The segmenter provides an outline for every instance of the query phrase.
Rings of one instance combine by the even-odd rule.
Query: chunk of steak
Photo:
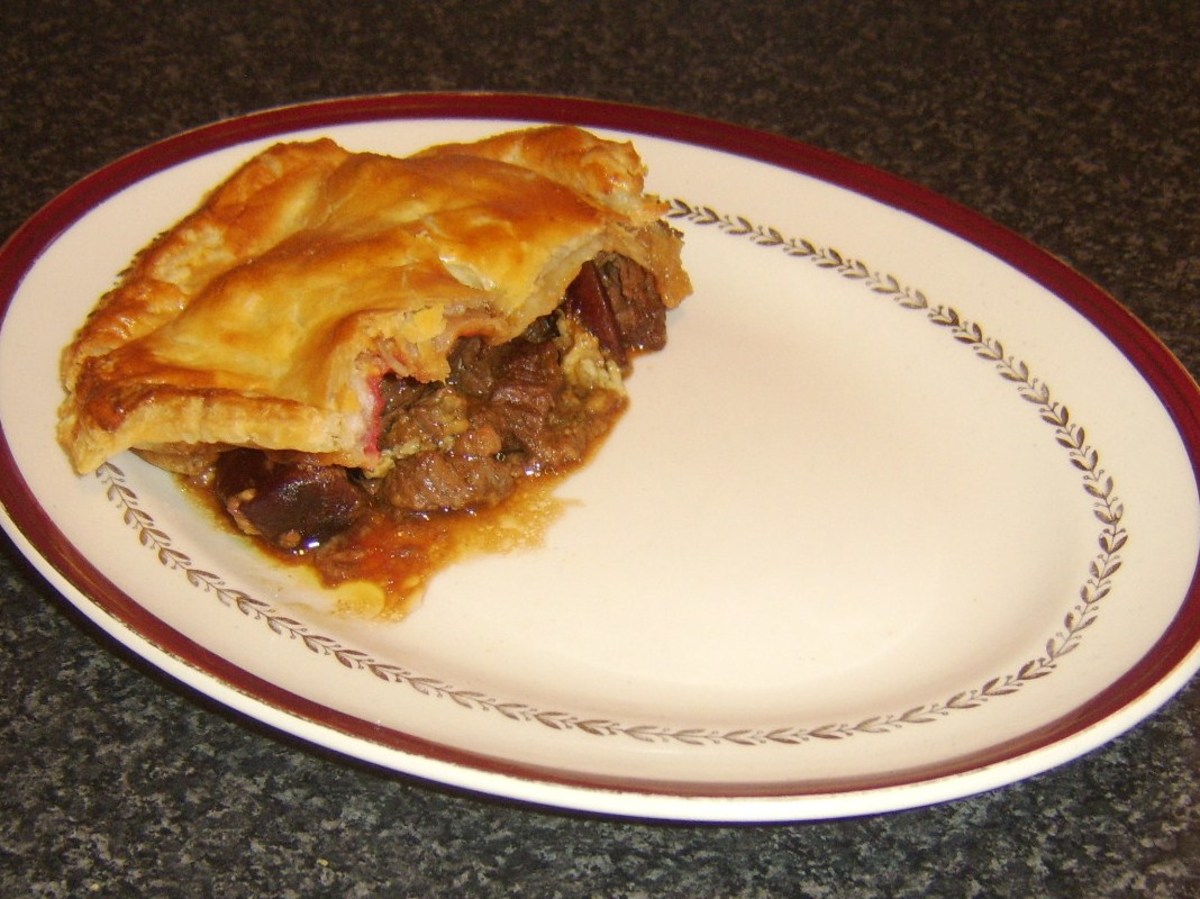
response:
[[[630,352],[661,350],[666,344],[666,311],[652,273],[626,257],[618,254],[604,254],[585,264],[568,290],[566,305],[568,312],[595,335],[601,345],[622,368],[627,368]]]
[[[483,508],[494,505],[512,492],[517,475],[512,464],[503,459],[488,455],[476,456],[427,451],[398,461],[385,480],[379,495],[397,509],[407,512],[425,513]]]
[[[366,494],[352,482],[345,468],[302,461],[283,461],[253,449],[235,449],[221,454],[217,461],[214,484],[217,495],[239,528],[249,534],[260,536],[280,548],[293,551],[311,549],[348,526],[366,505]]]
[[[618,254],[609,254],[598,259],[595,265],[602,288],[612,310],[624,349],[632,351],[652,351],[662,349],[666,343],[666,309],[662,302],[653,274],[626,257]]]
[[[595,336],[603,349],[623,368],[628,364],[628,354],[609,294],[594,263],[588,261],[568,288],[566,304],[568,312]]]

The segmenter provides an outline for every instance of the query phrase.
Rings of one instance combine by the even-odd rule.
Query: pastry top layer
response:
[[[198,209],[143,250],[116,287],[102,298],[62,357],[62,380],[68,394],[60,409],[59,438],[78,472],[87,472],[121,449],[137,448],[165,467],[185,470],[196,456],[232,445],[293,450],[367,470],[376,464],[377,383],[388,371],[430,382],[448,375],[447,354],[460,336],[481,335],[494,343],[511,339],[556,306],[583,263],[604,251],[623,253],[653,272],[666,305],[675,306],[690,290],[676,234],[662,224],[663,205],[643,192],[644,167],[631,144],[603,140],[575,127],[553,126],[506,133],[474,143],[439,145],[404,159],[345,150],[330,140],[277,144],[253,158],[213,191]]]

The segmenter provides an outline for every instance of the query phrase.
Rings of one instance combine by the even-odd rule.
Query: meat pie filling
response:
[[[606,254],[585,265],[555,312],[534,321],[517,339],[492,347],[479,337],[461,338],[450,355],[451,373],[444,381],[429,383],[389,375],[380,383],[381,414],[379,444],[384,463],[369,476],[356,469],[319,464],[301,455],[239,448],[225,451],[192,484],[212,495],[238,528],[288,555],[304,555],[327,581],[338,582],[363,569],[364,553],[428,556],[427,528],[440,518],[473,514],[496,507],[512,495],[524,479],[567,471],[584,461],[593,445],[607,433],[627,402],[621,378],[635,353],[660,349],[666,344],[665,311],[652,274],[622,255]],[[409,534],[408,545],[376,546],[382,529]],[[391,561],[404,568],[403,557]]]

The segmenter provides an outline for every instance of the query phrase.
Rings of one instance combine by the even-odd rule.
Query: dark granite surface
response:
[[[568,94],[667,107],[779,132],[890,170],[974,207],[1057,254],[1132,308],[1196,374],[1200,371],[1200,75],[1200,4],[1185,2],[1016,3],[550,2],[328,3],[297,2],[14,2],[0,5],[0,239],[80,176],[141,145],[222,117],[315,98],[378,92],[477,89]],[[535,810],[457,794],[359,767],[287,741],[179,689],[83,626],[6,544],[0,558],[0,771],[0,895],[409,896],[461,895],[592,896],[1200,896],[1200,687],[1193,683],[1154,717],[1105,749],[1034,779],[963,801],[896,814],[804,825],[725,827],[611,821]]]

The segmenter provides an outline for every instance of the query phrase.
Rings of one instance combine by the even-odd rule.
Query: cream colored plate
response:
[[[1038,773],[1103,743],[1153,711],[1197,669],[1196,557],[1200,544],[1194,384],[1155,341],[1109,299],[1029,245],[921,189],[796,144],[695,120],[598,104],[473,96],[464,107],[379,98],[296,108],[193,133],[130,158],[63,195],[5,249],[10,301],[0,334],[0,418],[6,443],[5,525],[24,552],[94,622],[168,673],[258,720],[353,757],[470,790],[581,810],[696,820],[800,820],[910,807],[965,795]],[[502,130],[511,116],[592,120],[606,134],[628,130],[651,167],[651,188],[670,201],[697,292],[672,319],[669,349],[637,361],[630,410],[594,462],[558,491],[570,506],[537,549],[473,560],[438,575],[421,609],[399,625],[339,619],[326,596],[211,527],[162,474],[125,455],[93,477],[75,478],[53,441],[59,348],[138,248],[193,207],[203,192],[275,136],[331,135],[350,148],[398,153]]]

